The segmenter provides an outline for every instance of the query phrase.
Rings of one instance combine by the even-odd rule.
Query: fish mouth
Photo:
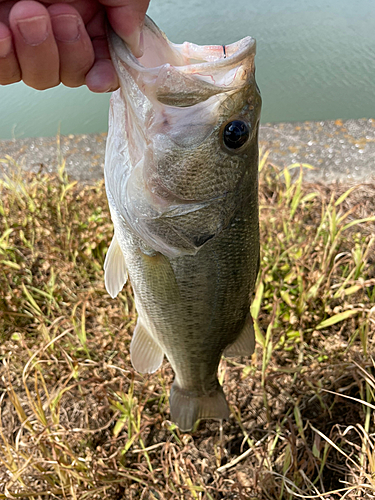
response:
[[[234,186],[225,187],[225,193],[218,189],[209,195],[201,194],[192,199],[180,191],[176,183],[170,183],[165,177],[161,166],[170,152],[196,149],[220,127],[224,118],[237,116],[238,108],[260,106],[260,98],[256,90],[254,59],[257,45],[253,38],[247,37],[228,45],[214,45],[202,46],[191,43],[175,44],[169,41],[162,31],[146,16],[143,32],[144,42],[144,56],[136,58],[122,39],[108,27],[108,38],[111,56],[120,81],[120,89],[114,93],[111,103],[109,148],[106,154],[106,187],[108,195],[118,201],[119,215],[128,227],[153,249],[171,258],[196,254],[203,245],[223,230],[231,220],[238,200]],[[182,227],[189,214],[199,212],[204,220],[210,207],[217,214],[208,225],[192,235]]]
[[[246,82],[248,73],[254,73],[254,58],[256,51],[256,40],[248,36],[236,42],[226,45],[199,45],[188,42],[177,44],[170,42],[165,35],[148,16],[146,16],[143,30],[144,48],[144,56],[136,58],[125,43],[109,27],[108,36],[112,59],[119,74],[123,73],[123,66],[129,72],[137,74],[144,83],[149,83],[153,80],[167,80],[172,81],[179,73],[180,79],[184,76],[215,88],[215,93],[221,90],[225,91],[243,86]],[[169,92],[173,91],[173,87],[167,85]]]
[[[111,57],[119,78],[122,98],[126,104],[124,117],[129,143],[129,152],[133,166],[140,160],[148,143],[146,131],[150,129],[150,124],[159,122],[159,127],[167,113],[173,114],[173,121],[179,116],[173,110],[179,108],[185,113],[189,108],[198,115],[202,114],[195,105],[205,107],[206,102],[211,104],[204,111],[206,121],[210,119],[215,122],[216,105],[225,100],[231,106],[229,97],[239,91],[250,89],[255,86],[255,72],[254,59],[256,51],[256,42],[250,35],[234,43],[226,45],[212,45],[202,46],[187,42],[176,44],[169,41],[164,33],[146,16],[143,29],[144,45],[144,55],[137,59],[123,40],[108,26],[108,38]]]
[[[180,44],[175,44],[169,41],[164,34],[148,16],[145,20],[144,31],[144,55],[138,59],[134,58],[138,63],[148,69],[168,64],[179,67],[180,71],[199,74],[208,66],[223,67],[227,70],[229,66],[238,63],[250,54],[255,55],[256,47],[256,43],[254,39],[249,36],[231,44],[225,45],[198,45],[193,43],[187,42]]]

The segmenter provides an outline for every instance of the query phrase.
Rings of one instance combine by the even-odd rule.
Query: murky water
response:
[[[297,121],[375,117],[375,2],[371,0],[278,0],[217,0],[209,2],[198,0],[151,0],[149,14],[174,42],[187,40],[205,44],[227,44],[249,34],[257,39],[258,47],[256,62],[257,68],[257,78],[263,97],[262,122]],[[60,129],[62,134],[88,133],[106,131],[109,96],[92,94],[86,88],[68,89],[62,86],[42,92],[36,91],[20,84],[0,88],[0,138],[56,135]]]

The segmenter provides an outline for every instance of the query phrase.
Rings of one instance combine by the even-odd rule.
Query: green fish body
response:
[[[229,413],[224,394],[217,378],[217,371],[221,356],[251,355],[255,344],[250,305],[259,266],[258,171],[258,131],[261,101],[254,75],[255,41],[249,37],[227,46],[199,46],[187,43],[180,45],[172,44],[150,19],[146,18],[144,33],[144,56],[137,60],[114,32],[109,34],[112,58],[122,86],[112,95],[105,167],[106,190],[114,227],[114,236],[105,261],[105,281],[108,292],[115,298],[129,277],[133,287],[138,317],[130,348],[132,364],[141,373],[151,373],[158,369],[165,354],[176,374],[170,396],[171,418],[184,431],[191,430],[199,418],[227,418]]]

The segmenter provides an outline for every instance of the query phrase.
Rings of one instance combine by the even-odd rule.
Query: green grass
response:
[[[233,412],[221,431],[217,422],[201,422],[192,434],[183,434],[169,420],[168,394],[173,375],[167,362],[152,377],[136,374],[130,364],[129,343],[137,316],[129,283],[115,301],[110,299],[104,288],[102,266],[113,233],[102,182],[84,187],[68,180],[62,164],[57,175],[17,173],[0,181],[0,351],[1,363],[0,408],[0,498],[64,499],[215,499],[375,498],[375,367],[373,361],[375,326],[375,186],[310,185],[303,182],[303,169],[296,165],[282,171],[269,163],[264,152],[261,163],[260,217],[261,221],[262,263],[252,308],[258,344],[252,359],[223,359],[218,372]],[[1,160],[14,166],[11,158]]]

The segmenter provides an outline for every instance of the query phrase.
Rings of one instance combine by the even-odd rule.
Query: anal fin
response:
[[[105,286],[107,291],[112,298],[115,298],[122,289],[128,278],[125,260],[121,249],[115,234],[114,235],[112,241],[106,255],[104,264],[105,280]]]
[[[253,323],[253,320],[250,313],[246,319],[245,324],[239,336],[235,342],[227,347],[224,352],[224,356],[228,357],[243,356],[251,356],[255,349],[255,335]]]
[[[164,355],[163,351],[153,339],[144,326],[139,318],[133,335],[130,347],[131,361],[135,370],[141,373],[153,373],[159,368],[162,363]]]
[[[218,419],[220,420],[229,418],[229,410],[223,390],[219,383],[216,390],[209,394],[198,395],[192,394],[181,388],[174,382],[171,388],[170,397],[170,402],[171,420],[177,424],[180,430],[184,432],[192,430],[197,420],[202,419]]]

